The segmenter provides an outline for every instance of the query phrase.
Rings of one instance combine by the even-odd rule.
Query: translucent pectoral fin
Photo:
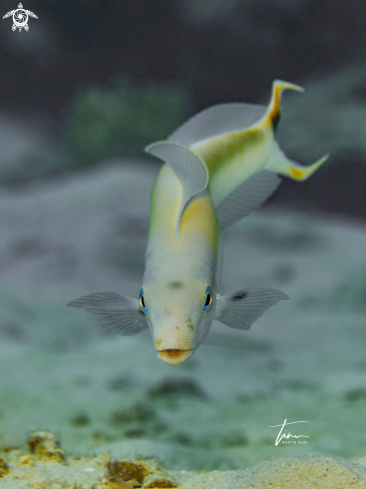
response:
[[[188,147],[174,142],[162,141],[148,146],[145,151],[163,160],[173,170],[180,180],[182,185],[182,194],[181,203],[176,224],[176,236],[178,239],[179,233],[180,223],[185,210],[196,195],[207,187],[208,179],[208,171],[206,165],[200,158],[190,151]]]
[[[255,174],[237,188],[218,206],[216,210],[220,228],[224,229],[238,221],[260,207],[273,193],[277,188],[281,182],[281,178],[275,173],[268,171],[263,171]]]
[[[290,178],[297,181],[303,181],[308,179],[328,158],[329,154],[324,156],[314,163],[308,166],[303,166],[296,162],[289,159],[279,147],[276,141],[274,141],[274,147],[273,154],[270,160],[265,167],[267,170],[275,172],[279,174]]]
[[[229,327],[241,330],[249,330],[252,324],[270,307],[274,305],[281,300],[288,299],[287,295],[281,291],[275,289],[255,288],[249,288],[249,289],[238,291],[232,294],[217,297],[215,319]]]
[[[126,336],[132,336],[144,330],[148,327],[145,317],[145,314],[141,311],[138,300],[118,295],[119,294],[108,292],[97,293],[82,297],[67,304],[69,306],[84,309],[95,316],[99,323],[104,327],[108,329],[119,333]]]

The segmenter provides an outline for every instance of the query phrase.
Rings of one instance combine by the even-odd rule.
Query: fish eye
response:
[[[212,297],[210,293],[210,289],[208,287],[206,295],[206,300],[204,309],[205,311],[208,310],[208,309],[212,302]]]
[[[142,308],[144,312],[147,312],[144,299],[144,294],[142,288],[141,290],[139,300],[139,304],[141,308]]]

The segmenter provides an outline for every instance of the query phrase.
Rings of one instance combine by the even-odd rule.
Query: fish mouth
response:
[[[193,349],[188,350],[174,349],[165,349],[167,350],[163,350],[157,351],[157,355],[159,359],[166,363],[170,365],[176,365],[180,364],[184,362],[194,353]]]

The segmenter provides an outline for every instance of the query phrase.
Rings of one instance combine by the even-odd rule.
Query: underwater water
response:
[[[113,456],[157,456],[170,468],[197,470],[230,469],[251,466],[264,459],[292,454],[319,453],[352,459],[363,456],[364,436],[357,427],[366,422],[364,377],[366,368],[364,357],[364,251],[366,244],[366,229],[363,225],[313,213],[293,212],[287,209],[260,210],[224,233],[225,248],[222,293],[244,286],[262,286],[279,288],[289,294],[291,300],[280,303],[256,322],[250,331],[234,331],[216,322],[202,345],[188,362],[172,368],[158,360],[148,333],[127,337],[103,333],[87,312],[64,307],[70,299],[91,292],[110,290],[133,296],[139,293],[148,221],[147,208],[154,171],[141,161],[115,163],[89,173],[65,178],[56,183],[32,187],[18,195],[10,192],[1,195],[1,227],[6,230],[1,239],[2,261],[1,304],[1,410],[0,427],[2,448],[23,444],[26,432],[45,429],[60,435],[64,449],[73,454],[94,454],[109,450]],[[308,425],[290,432],[309,436],[307,445],[275,445],[278,429],[269,427],[285,421],[306,420]]]
[[[194,471],[244,469],[275,457],[311,454],[334,456],[353,461],[365,456],[366,394],[365,323],[366,301],[366,207],[364,198],[366,111],[362,28],[354,28],[354,48],[346,47],[339,61],[333,51],[340,48],[332,26],[357,20],[358,5],[352,3],[354,17],[342,19],[342,9],[330,13],[327,1],[320,6],[330,39],[319,38],[302,26],[314,10],[311,2],[261,2],[264,11],[257,11],[252,2],[216,2],[209,15],[201,2],[186,1],[167,9],[166,17],[156,21],[153,2],[143,2],[147,13],[114,5],[126,32],[98,42],[93,38],[101,12],[95,3],[78,32],[55,5],[46,13],[35,1],[29,6],[40,18],[29,20],[30,32],[11,31],[11,18],[1,24],[4,62],[4,99],[0,114],[0,451],[24,446],[30,432],[41,430],[57,434],[67,454],[96,456],[108,450],[113,458],[158,458],[167,469]],[[87,312],[65,306],[76,297],[106,291],[139,298],[148,230],[150,191],[161,165],[140,151],[146,144],[168,136],[180,123],[203,107],[227,101],[267,103],[272,79],[278,77],[306,87],[306,93],[285,95],[278,139],[289,156],[307,165],[329,151],[331,159],[306,182],[284,181],[275,196],[259,210],[222,233],[224,256],[222,295],[248,286],[281,289],[290,297],[269,310],[247,331],[233,330],[215,321],[202,345],[187,362],[172,368],[158,359],[148,331],[127,338],[101,329]],[[158,41],[150,31],[169,24],[169,19],[183,31],[179,45],[173,30]],[[323,54],[314,60],[304,54],[304,67],[299,67],[296,53],[308,53],[303,35]],[[213,34],[206,48],[198,30],[210,35],[211,29],[219,29],[225,41],[221,47]],[[299,438],[276,440],[284,420],[293,424],[286,429]],[[26,55],[40,73],[24,77]],[[274,45],[267,36],[271,21],[264,12],[273,12]],[[245,79],[239,53],[244,55],[252,74]],[[248,52],[258,32],[264,32],[253,55]],[[113,60],[119,43],[123,47],[118,68]],[[139,36],[127,30],[128,21],[137,26]],[[69,15],[81,13],[78,6],[68,6]],[[237,17],[242,8],[247,15],[242,26]],[[282,62],[276,68],[265,49]],[[150,41],[156,50],[144,52]],[[151,58],[163,71],[161,77]],[[234,74],[237,63],[241,78]],[[284,41],[295,41],[291,49]],[[4,10],[15,7],[8,2]]]

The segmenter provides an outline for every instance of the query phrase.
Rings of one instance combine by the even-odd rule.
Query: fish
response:
[[[158,358],[169,365],[178,365],[189,359],[206,337],[214,320],[236,330],[249,330],[253,323],[269,308],[289,297],[281,290],[266,288],[246,288],[221,296],[222,256],[221,232],[261,206],[279,186],[282,176],[298,181],[305,181],[327,160],[328,154],[307,167],[287,158],[275,139],[275,133],[281,117],[281,94],[287,89],[303,92],[302,87],[280,80],[274,80],[271,97],[268,107],[242,103],[220,104],[204,110],[191,118],[166,139],[149,145],[144,150],[164,162],[153,184],[150,202],[150,221],[141,291],[138,299],[123,296],[111,292],[95,293],[72,301],[69,306],[84,309],[95,316],[104,327],[127,336],[149,329]]]

